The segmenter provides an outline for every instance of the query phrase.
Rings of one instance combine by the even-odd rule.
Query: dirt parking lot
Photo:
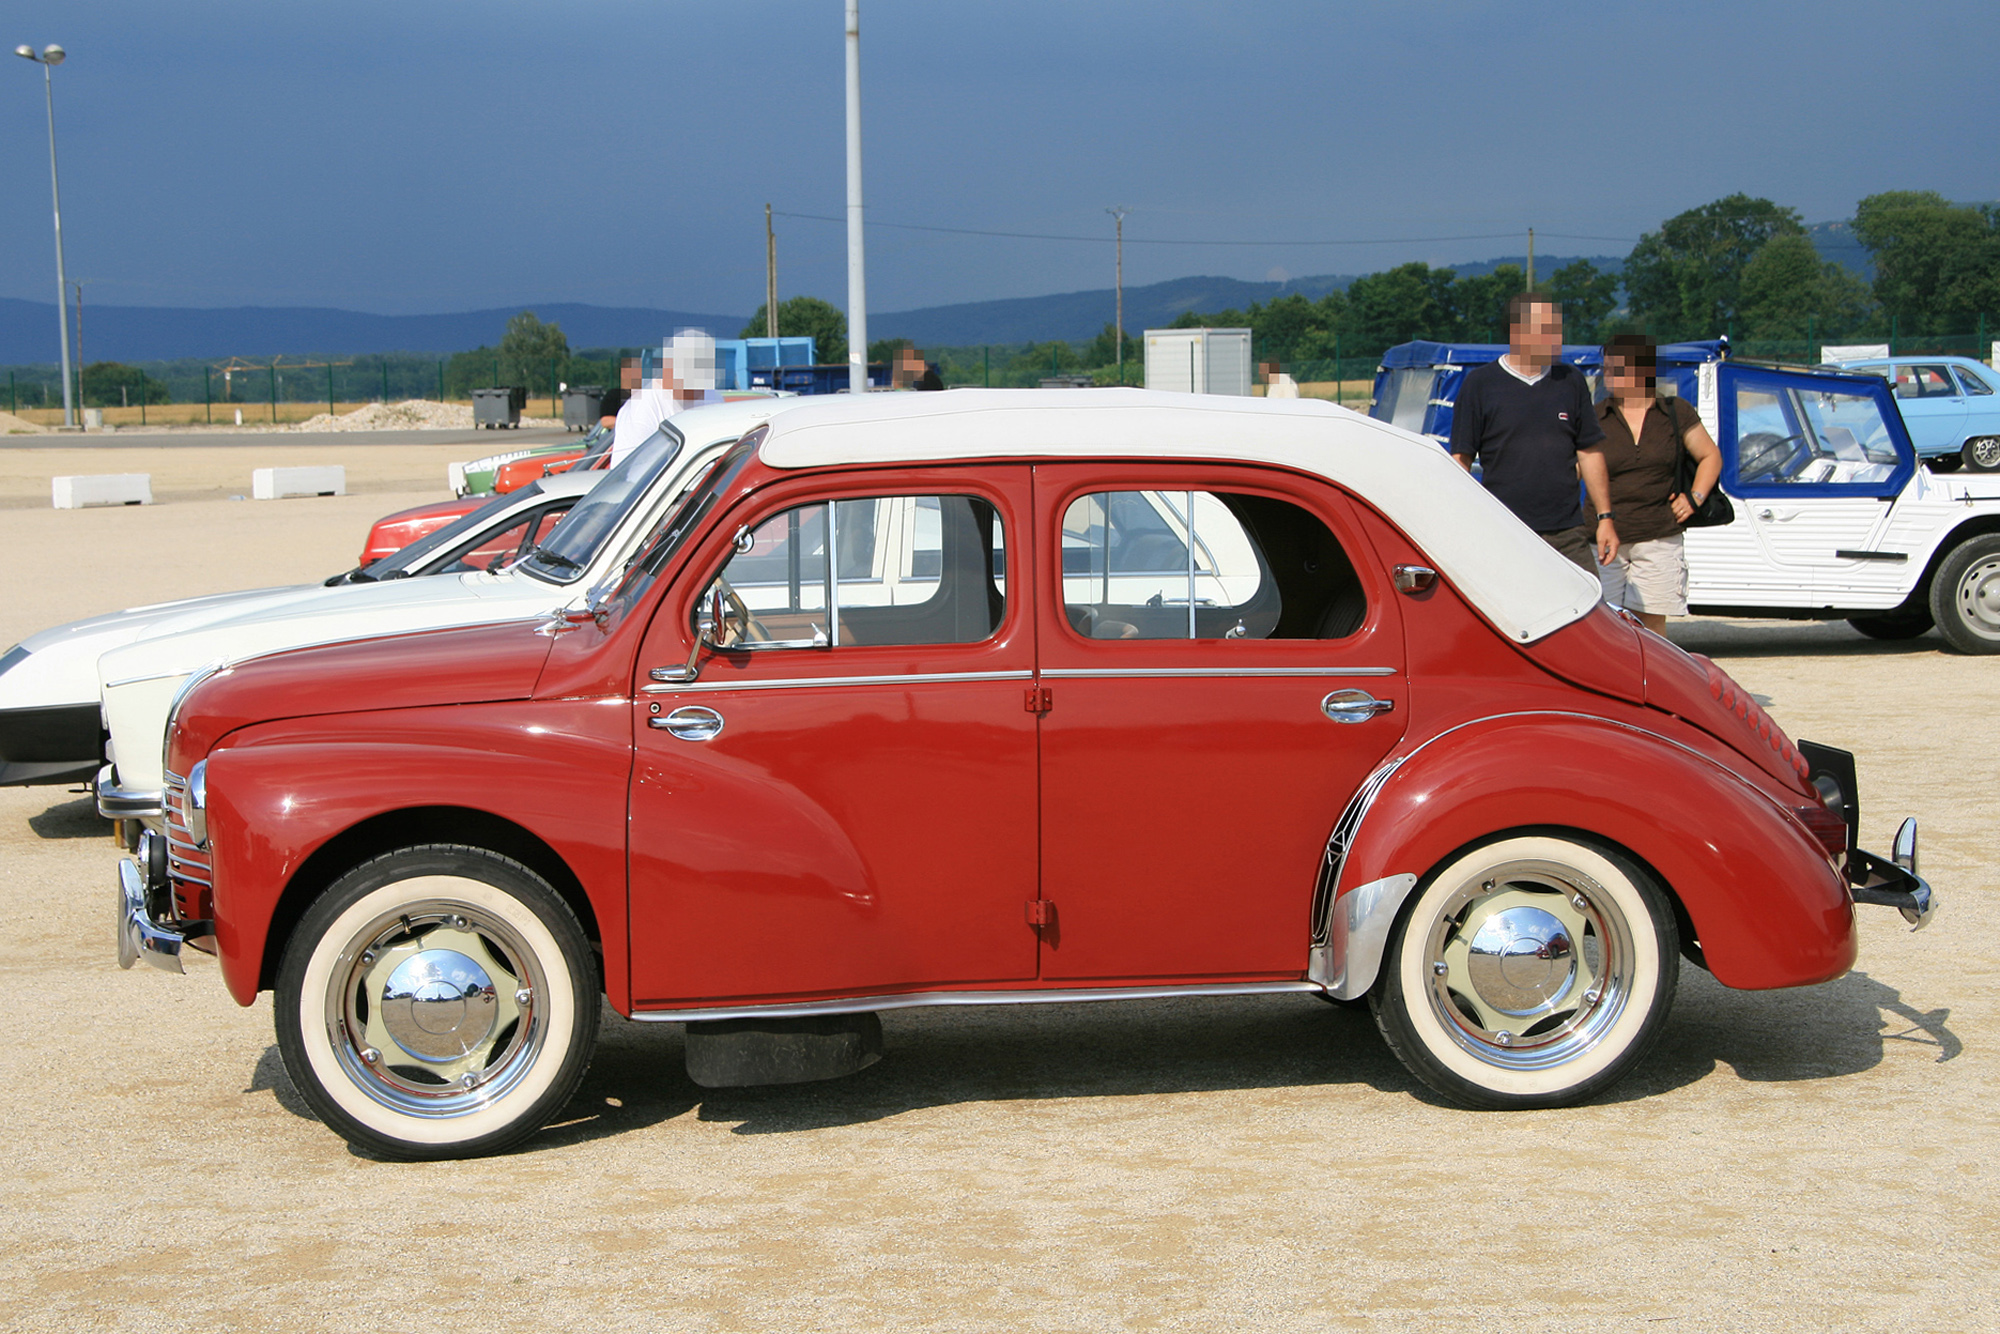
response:
[[[267,998],[239,1010],[204,959],[185,977],[115,967],[111,930],[114,847],[86,797],[55,788],[0,789],[0,876],[19,935],[0,967],[0,1003],[15,1022],[0,1052],[0,1322],[14,1330],[566,1328],[728,1330],[1862,1329],[2000,1329],[2000,1016],[2000,878],[1988,847],[2000,777],[2000,660],[1952,656],[1937,638],[1878,644],[1839,626],[1693,621],[1673,630],[1761,695],[1788,732],[1858,752],[1868,843],[1882,849],[1901,815],[1920,817],[1925,868],[1945,906],[1921,935],[1884,908],[1863,910],[1860,965],[1841,981],[1792,993],[1730,993],[1690,967],[1664,1039],[1636,1075],[1592,1106],[1548,1113],[1476,1114],[1442,1105],[1402,1072],[1362,1011],[1295,997],[885,1014],[888,1057],[846,1081],[768,1090],[703,1091],[684,1076],[678,1027],[608,1020],[597,1062],[569,1114],[519,1152],[469,1164],[404,1165],[362,1157],[315,1123],[281,1071]],[[321,577],[349,566],[371,519],[442,495],[443,463],[485,450],[448,441],[383,446],[289,435],[267,448],[6,449],[0,456],[0,546],[10,575],[0,645],[55,623],[143,601]],[[167,504],[69,513],[15,505],[64,471],[151,471]],[[323,501],[241,502],[252,466],[344,462],[353,495]]]

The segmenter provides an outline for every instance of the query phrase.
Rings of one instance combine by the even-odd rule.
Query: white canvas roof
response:
[[[889,393],[799,406],[774,415],[759,458],[778,468],[1026,457],[1142,457],[1239,461],[1287,467],[1333,479],[1373,505],[1408,535],[1438,569],[1492,623],[1515,642],[1533,642],[1584,616],[1601,598],[1598,581],[1549,547],[1461,469],[1434,441],[1317,399],[1273,400],[1107,388],[1068,390],[957,390],[941,393]]]

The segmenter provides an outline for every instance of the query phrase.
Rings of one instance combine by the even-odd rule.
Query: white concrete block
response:
[[[58,476],[52,479],[53,507],[61,509],[74,509],[88,507],[145,504],[152,503],[149,474],[116,474]]]
[[[447,471],[448,484],[454,496],[463,496],[466,490],[465,471],[467,464],[462,461],[448,464]]]
[[[338,465],[255,469],[253,473],[253,499],[263,500],[305,496],[345,495],[345,467]]]

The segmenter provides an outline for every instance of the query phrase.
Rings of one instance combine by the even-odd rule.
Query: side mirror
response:
[[[673,667],[654,668],[650,674],[653,680],[665,683],[684,684],[694,682],[699,676],[701,658],[705,652],[714,652],[724,648],[719,639],[726,621],[727,603],[719,584],[712,588],[708,606],[697,622],[695,643],[685,664]]]

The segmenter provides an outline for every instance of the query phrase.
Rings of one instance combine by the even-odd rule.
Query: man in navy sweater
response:
[[[1469,471],[1478,460],[1485,487],[1551,546],[1595,576],[1597,564],[1609,563],[1620,549],[1604,457],[1594,447],[1604,439],[1583,373],[1557,359],[1562,343],[1561,309],[1546,297],[1526,291],[1513,297],[1508,306],[1510,349],[1500,360],[1468,370],[1456,399],[1450,441],[1451,454]],[[1577,481],[1581,475],[1594,517],[1587,520],[1578,500]]]

